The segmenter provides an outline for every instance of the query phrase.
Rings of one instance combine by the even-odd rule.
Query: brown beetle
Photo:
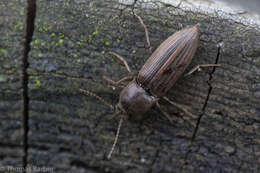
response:
[[[136,77],[121,91],[119,102],[116,106],[116,111],[124,115],[135,116],[141,116],[155,105],[160,109],[158,101],[161,97],[181,109],[182,108],[165,97],[164,97],[167,92],[175,83],[185,70],[190,63],[196,51],[198,45],[200,25],[196,24],[195,26],[183,29],[177,32],[164,41],[153,53],[143,66]],[[118,139],[119,133],[123,120],[123,116],[121,116],[114,143],[108,157],[110,159]],[[103,78],[111,84],[117,86],[133,77],[126,77],[116,82],[106,77]],[[81,91],[95,97],[112,108],[113,106],[104,101],[102,98],[89,91],[80,89]],[[143,26],[145,30],[148,46],[150,46],[148,31],[141,18],[134,13]],[[126,61],[116,53],[109,52],[123,62],[129,72],[131,71]],[[200,65],[194,68],[189,74],[196,70],[200,69],[200,67],[217,66],[221,66],[218,64],[207,64],[203,65]],[[184,109],[184,113],[191,114],[188,111]],[[166,116],[170,119],[168,115],[163,112]]]
[[[169,89],[173,86],[176,81],[184,71],[189,64],[197,48],[199,37],[199,23],[193,27],[187,28],[180,31],[176,33],[171,36],[166,40],[158,47],[147,61],[139,72],[138,76],[123,89],[120,95],[120,99],[118,105],[119,109],[125,114],[137,116],[138,115],[143,115],[147,111],[158,101],[160,97],[164,96]]]

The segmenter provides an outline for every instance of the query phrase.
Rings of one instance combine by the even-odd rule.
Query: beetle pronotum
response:
[[[183,109],[186,114],[192,115],[190,112],[178,105],[168,99],[165,95],[170,88],[174,85],[177,80],[183,73],[189,64],[195,53],[198,45],[200,25],[196,24],[195,26],[186,28],[179,31],[167,38],[152,54],[143,66],[136,77],[126,77],[116,82],[106,77],[103,78],[112,85],[117,86],[123,84],[124,81],[131,79],[133,80],[121,91],[119,102],[116,106],[116,111],[122,115],[137,116],[141,116],[155,105],[161,110],[158,100],[162,98],[181,109]],[[120,129],[125,116],[121,116],[115,139],[111,150],[107,158],[110,159],[118,139]],[[145,30],[148,45],[150,48],[150,43],[147,29],[141,18],[134,13],[134,14],[141,23]],[[99,100],[113,108],[114,106],[110,105],[101,98],[89,91],[81,89],[81,91],[89,95],[95,96]],[[131,73],[131,71],[126,61],[116,53],[109,52],[123,62],[127,70]],[[218,64],[207,64],[198,66],[188,74],[189,74],[201,67],[214,66],[221,66]],[[169,120],[168,114],[162,111],[164,115],[166,115]]]

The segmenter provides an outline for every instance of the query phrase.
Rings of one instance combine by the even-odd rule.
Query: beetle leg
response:
[[[161,113],[169,120],[171,124],[173,124],[173,120],[167,112],[163,110],[162,109],[159,103],[157,102],[156,101],[156,106]]]
[[[170,100],[166,97],[164,95],[163,99],[165,100],[176,107],[177,108],[181,110],[187,115],[191,118],[189,119],[197,119],[197,116],[196,116],[190,112],[184,107],[186,106],[178,103],[176,103]],[[193,123],[192,125],[194,125]]]
[[[149,34],[148,30],[141,17],[139,16],[133,11],[134,16],[138,19],[145,31],[146,39],[148,46],[148,47],[150,51],[151,52],[152,52],[152,48],[150,42]]]
[[[117,130],[113,145],[112,146],[112,147],[107,157],[107,158],[109,161],[111,157],[117,143],[119,136],[120,131],[124,118],[121,116],[119,124]]]
[[[122,83],[129,80],[131,80],[133,79],[133,76],[127,76],[117,81],[115,81],[105,76],[103,76],[103,79],[107,81],[110,85],[115,86],[120,86],[121,85],[126,86],[126,85]]]
[[[131,73],[131,70],[126,60],[121,56],[114,52],[109,52],[109,54],[113,55],[119,59],[125,66],[126,67],[127,71]]]
[[[203,65],[198,65],[191,70],[183,76],[185,77],[189,75],[190,75],[196,71],[201,71],[202,69],[200,68],[205,67],[219,67],[222,65],[220,64],[201,64]]]

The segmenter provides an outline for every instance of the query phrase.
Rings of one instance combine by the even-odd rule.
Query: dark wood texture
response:
[[[9,1],[1,1],[0,4],[0,172],[2,172],[9,166],[22,166],[23,148],[22,144],[23,140],[22,119],[22,108],[23,104],[20,78],[21,64],[21,57],[23,49],[21,45],[23,41],[24,13],[25,3],[19,3],[13,0]]]
[[[81,1],[38,1],[36,21],[31,50],[29,54],[29,112],[28,152],[27,159],[29,165],[54,168],[55,172],[208,172],[260,172],[260,58],[260,32],[256,28],[231,20],[223,19],[219,16],[215,16],[189,11],[185,11],[163,3],[152,2],[152,10],[142,6],[147,3],[137,1],[131,5],[123,5],[116,1],[93,1],[89,0]],[[165,117],[155,110],[148,112],[146,117],[142,122],[130,121],[124,122],[116,149],[110,161],[105,159],[112,145],[117,127],[119,118],[113,116],[113,111],[94,98],[80,93],[79,88],[91,90],[112,104],[117,103],[120,90],[108,86],[102,79],[102,74],[117,80],[127,75],[127,71],[106,52],[113,51],[124,57],[135,72],[139,70],[151,54],[146,46],[144,30],[137,19],[130,13],[133,9],[142,18],[150,33],[151,43],[154,49],[169,36],[175,32],[185,27],[200,23],[201,27],[200,41],[197,52],[188,70],[198,64],[219,63],[223,66],[215,69],[209,68],[180,79],[167,94],[170,99],[185,105],[197,118],[190,119],[180,111],[166,102],[161,102],[162,108],[170,113],[176,121],[172,125]],[[22,139],[22,104],[20,80],[22,46],[25,2],[12,0],[0,2],[0,90],[0,166],[21,166],[23,152]]]

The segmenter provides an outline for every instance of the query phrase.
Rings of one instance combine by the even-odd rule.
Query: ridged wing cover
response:
[[[198,45],[199,37],[199,23],[193,27],[183,29],[183,30],[179,31],[171,36],[166,40],[155,50],[151,56],[146,62],[142,68],[139,72],[137,79],[138,84],[155,96],[160,97],[166,94],[166,92],[170,89],[185,70],[189,64],[196,51]]]

